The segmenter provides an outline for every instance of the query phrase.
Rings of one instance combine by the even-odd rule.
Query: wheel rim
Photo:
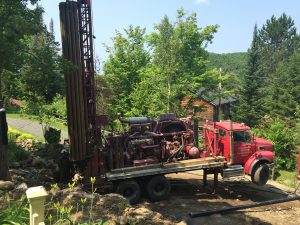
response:
[[[123,195],[125,198],[129,198],[129,197],[133,196],[134,192],[135,191],[131,188],[127,188],[126,190],[125,188]]]
[[[165,185],[163,183],[159,183],[155,185],[154,190],[156,193],[159,193],[164,191],[165,189]]]
[[[268,180],[269,176],[269,170],[267,168],[263,168],[261,171],[260,176],[260,180],[263,184],[264,183]]]

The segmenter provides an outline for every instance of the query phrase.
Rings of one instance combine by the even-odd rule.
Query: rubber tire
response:
[[[270,173],[269,168],[267,164],[263,163],[264,164],[259,164],[256,166],[255,167],[251,175],[251,179],[254,184],[262,186],[266,184],[269,178]]]
[[[123,196],[128,200],[130,204],[134,204],[138,203],[141,197],[141,190],[139,185],[136,181],[130,180],[126,180],[124,181],[123,181],[117,185],[116,192],[117,193]]]
[[[146,189],[149,199],[153,201],[161,201],[167,199],[170,193],[171,187],[169,180],[167,179],[163,176],[159,175],[160,176],[155,176],[151,178],[150,179],[147,184],[146,187]]]

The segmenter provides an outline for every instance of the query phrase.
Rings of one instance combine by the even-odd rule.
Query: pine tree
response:
[[[271,116],[276,117],[287,119],[294,119],[298,116],[296,114],[297,108],[300,104],[300,53],[296,51],[286,62],[282,62],[279,64],[277,69],[273,76],[273,78],[269,88],[269,95],[267,103],[268,108]]]
[[[237,114],[236,116],[238,120],[245,123],[250,126],[254,126],[258,124],[259,120],[261,118],[263,111],[262,113],[261,84],[262,77],[261,79],[259,68],[259,64],[258,41],[258,32],[257,25],[255,25],[253,34],[253,38],[251,47],[248,51],[249,58],[248,59],[248,64],[247,69],[242,78],[241,83],[239,101],[237,108]]]

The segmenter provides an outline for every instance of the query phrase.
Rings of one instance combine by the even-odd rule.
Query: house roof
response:
[[[219,96],[218,98],[217,93],[210,91],[206,91],[205,88],[199,88],[196,93],[199,97],[206,101],[215,106],[218,106],[219,104]],[[221,105],[231,103],[237,101],[237,98],[229,95],[230,96],[228,96],[221,98]]]

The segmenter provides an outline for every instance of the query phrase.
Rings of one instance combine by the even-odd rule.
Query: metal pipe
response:
[[[191,212],[190,211],[189,216],[193,218],[198,217],[207,216],[215,214],[222,213],[230,212],[239,210],[263,206],[280,203],[292,201],[300,200],[300,196],[295,196],[291,197],[283,198],[278,199],[265,201],[261,202],[252,203],[243,205],[234,206],[226,208],[210,210],[209,211]]]
[[[76,2],[63,2],[59,4],[60,12],[61,26],[62,40],[63,54],[66,60],[70,62],[74,65],[74,69],[71,71],[65,71],[66,89],[66,95],[68,118],[68,127],[70,142],[70,159],[73,161],[78,161],[86,159],[86,140],[85,136],[86,132],[85,122],[83,89],[83,83],[81,67],[81,59],[79,35],[78,6]]]

